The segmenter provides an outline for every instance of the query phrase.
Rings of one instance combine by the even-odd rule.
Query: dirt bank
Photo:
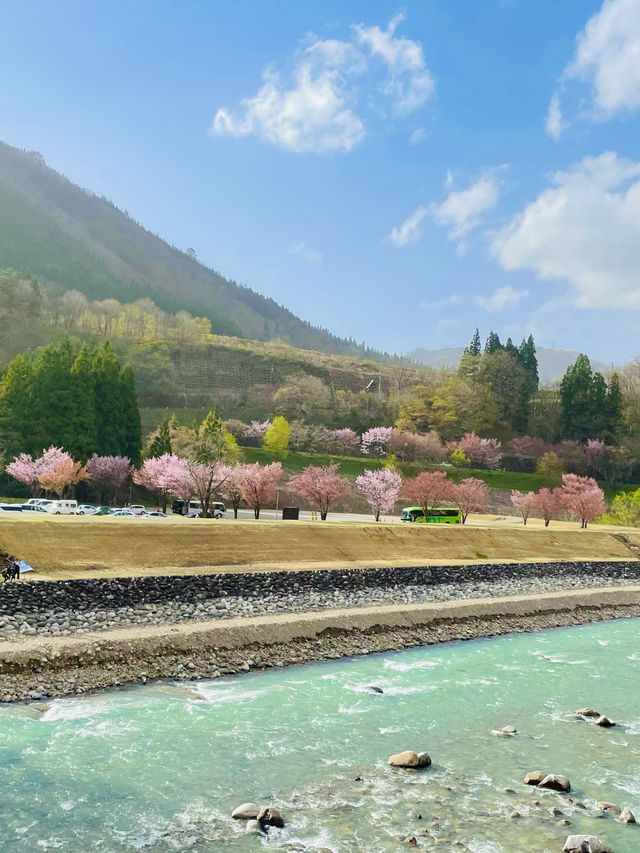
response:
[[[3,518],[0,522],[0,547],[25,559],[38,571],[34,579],[207,572],[225,567],[264,570],[265,566],[287,569],[308,566],[333,567],[395,565],[426,565],[486,561],[559,560],[602,560],[638,558],[640,541],[636,531],[626,535],[606,530],[500,528],[435,525],[367,524],[266,521],[262,523],[236,521],[105,519],[52,518],[33,520]]]
[[[640,586],[630,586],[418,605],[375,607],[240,619],[116,630],[108,632],[55,638],[24,638],[4,644],[0,650],[0,702],[81,693],[91,689],[162,678],[193,679],[249,670],[462,639],[542,629],[622,617],[640,617]]]

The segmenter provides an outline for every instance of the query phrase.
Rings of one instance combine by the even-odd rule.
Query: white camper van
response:
[[[46,504],[45,508],[48,513],[57,515],[68,514],[75,515],[77,512],[77,500],[52,500]]]

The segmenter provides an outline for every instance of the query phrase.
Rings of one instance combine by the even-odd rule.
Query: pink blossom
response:
[[[580,519],[582,528],[586,528],[588,523],[595,520],[607,510],[603,492],[594,479],[589,477],[584,477],[574,474],[563,474],[563,484],[560,491],[562,496],[563,503],[570,513]]]
[[[528,518],[535,504],[535,495],[533,491],[523,492],[514,489],[511,494],[511,502],[521,515],[522,516],[524,525],[526,526]]]
[[[257,439],[262,442],[267,431],[271,425],[271,420],[266,420],[262,422],[253,420],[246,428],[243,434],[245,438]]]
[[[389,469],[377,470],[379,471],[366,470],[356,478],[356,486],[362,492],[372,511],[377,522],[382,512],[389,512],[393,510],[402,484],[402,479],[399,474]]]
[[[460,510],[462,523],[464,524],[469,514],[486,511],[489,501],[489,490],[485,482],[477,478],[465,478],[459,483],[453,485],[452,498],[453,502]]]
[[[339,452],[347,455],[356,451],[360,444],[360,439],[357,433],[353,430],[349,428],[343,428],[341,429],[334,429],[329,431],[329,440],[337,446]]]
[[[181,498],[188,504],[192,489],[192,481],[184,460],[173,454],[166,453],[159,457],[154,457],[144,460],[141,468],[134,472],[133,477],[134,482],[158,494],[162,501],[163,509],[166,509],[167,501],[169,496]]]
[[[28,486],[35,495],[39,486],[37,465],[34,461],[30,454],[22,453],[6,466],[6,472],[14,478]]]
[[[530,436],[527,435],[514,438],[510,442],[513,453],[517,455],[528,456],[539,459],[546,453],[553,450],[553,446],[546,442],[542,438],[535,436]]]
[[[363,455],[368,455],[382,457],[386,455],[392,431],[391,427],[378,426],[371,428],[364,433],[361,440],[361,451]]]
[[[228,469],[227,477],[221,485],[219,491],[222,496],[232,506],[234,513],[234,518],[238,518],[238,511],[243,499],[243,492],[245,481],[245,465],[238,464],[233,467]]]
[[[480,465],[489,468],[497,468],[503,456],[503,452],[499,441],[494,438],[482,438],[471,431],[462,436],[459,442],[451,442],[446,446],[452,451],[458,449],[462,450],[465,456],[471,463]]]
[[[454,484],[442,470],[432,472],[422,472],[416,476],[405,481],[403,488],[403,494],[422,508],[427,517],[431,508],[437,507],[452,500],[454,492]]]
[[[261,508],[275,500],[278,485],[283,473],[281,462],[275,462],[262,467],[258,462],[244,466],[244,472],[242,484],[242,491],[244,500],[254,511],[255,519],[259,518]]]
[[[334,464],[325,467],[315,466],[308,466],[299,474],[291,477],[290,482],[291,487],[310,502],[320,512],[321,520],[325,520],[331,506],[344,499],[348,493],[349,489],[348,481],[338,474],[338,465]]]
[[[563,496],[560,488],[551,489],[543,487],[534,495],[533,506],[543,519],[545,523],[545,527],[548,527],[551,519],[559,513],[563,506]]]
[[[98,484],[110,488],[117,488],[122,487],[132,474],[133,468],[129,459],[119,456],[100,456],[94,453],[87,463],[86,468],[92,480]]]

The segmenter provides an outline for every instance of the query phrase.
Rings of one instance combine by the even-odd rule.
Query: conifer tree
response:
[[[61,442],[73,458],[86,462],[95,451],[97,440],[96,398],[92,370],[92,354],[84,343],[75,357],[70,373],[75,401],[73,417],[73,438],[68,445]]]
[[[120,390],[122,401],[122,418],[123,442],[120,453],[131,460],[135,466],[140,462],[142,446],[141,437],[141,424],[136,393],[134,375],[132,370],[128,365],[120,370]]]
[[[123,410],[123,397],[120,378],[121,369],[120,364],[113,351],[111,344],[107,341],[97,350],[92,363],[92,369],[94,374],[97,420],[98,424],[96,452],[100,455],[119,455],[126,445],[125,432],[125,424],[126,416]]]
[[[170,418],[165,418],[158,427],[146,453],[146,458],[156,458],[168,454],[172,454],[171,431],[172,427],[175,423],[175,419],[173,416]]]
[[[503,348],[497,333],[491,331],[487,339],[485,346],[485,353],[493,353],[502,350]]]

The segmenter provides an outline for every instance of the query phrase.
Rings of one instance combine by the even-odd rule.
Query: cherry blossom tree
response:
[[[606,512],[606,505],[603,492],[594,479],[589,477],[584,477],[574,474],[563,474],[563,484],[560,490],[564,505],[570,513],[580,520],[582,529],[587,527],[588,522],[593,521]]]
[[[154,457],[146,459],[138,470],[134,472],[133,477],[134,482],[157,494],[162,504],[162,510],[166,511],[168,499],[172,496],[185,500],[185,507],[188,507],[192,486],[192,480],[183,459],[173,454],[166,453],[159,457]]]
[[[524,492],[513,490],[511,494],[511,502],[521,515],[525,526],[531,512],[534,507],[535,495],[534,491]]]
[[[477,478],[465,478],[459,483],[453,483],[452,498],[453,502],[460,510],[462,523],[465,523],[469,514],[486,511],[489,501],[489,490],[485,482]]]
[[[562,492],[559,488],[551,489],[543,487],[534,495],[533,502],[533,507],[540,515],[544,519],[545,527],[549,526],[550,520],[557,516],[564,504]]]
[[[271,421],[267,420],[261,422],[253,420],[244,431],[244,438],[256,439],[261,445],[267,431],[271,426]]]
[[[539,459],[547,452],[551,451],[553,447],[541,438],[536,436],[526,436],[516,437],[511,440],[511,448],[513,453],[520,456],[527,456]]]
[[[243,494],[245,475],[245,465],[238,464],[233,467],[228,469],[227,477],[221,485],[219,491],[222,496],[231,506],[234,512],[234,518],[237,519],[239,509],[243,499]]]
[[[354,453],[358,450],[360,443],[360,438],[356,432],[349,428],[343,428],[330,430],[328,438],[329,442],[334,446],[339,453],[346,455]]]
[[[242,495],[247,505],[253,509],[255,518],[259,519],[261,508],[275,500],[278,484],[283,474],[282,463],[274,462],[262,467],[258,462],[244,466],[244,474],[242,486]]]
[[[482,438],[473,432],[470,432],[463,435],[459,442],[450,442],[447,446],[451,451],[462,450],[465,456],[472,464],[476,464],[488,468],[497,468],[503,456],[503,452],[499,441],[494,438]]]
[[[361,444],[361,451],[363,455],[382,457],[386,455],[388,451],[388,447],[392,432],[392,427],[377,426],[369,429],[362,435]]]
[[[402,479],[398,473],[389,469],[383,469],[378,471],[366,470],[355,479],[356,487],[361,491],[368,503],[377,523],[382,512],[389,512],[393,510],[402,484]]]
[[[333,464],[325,467],[315,466],[307,466],[301,473],[290,478],[290,485],[296,492],[308,500],[310,504],[320,512],[321,520],[326,520],[330,508],[345,498],[349,491],[349,485],[347,480],[338,474],[338,464]]]
[[[231,470],[228,466],[221,462],[201,463],[188,459],[184,463],[190,485],[191,491],[200,502],[201,508],[201,517],[206,518],[209,514],[210,505],[215,494],[219,493]]]
[[[589,439],[585,445],[585,451],[588,465],[592,466],[595,460],[605,454],[607,450],[607,446],[604,441],[597,439]]]
[[[49,454],[47,464],[42,466],[38,474],[38,479],[41,486],[45,491],[54,493],[60,498],[64,495],[68,488],[90,478],[81,462],[75,462],[68,453],[62,451],[61,455],[55,454],[55,459],[53,453]],[[61,451],[57,447],[52,450]]]
[[[39,491],[40,485],[38,478],[38,466],[30,454],[22,453],[6,466],[6,472],[15,479],[29,487],[34,496]]]
[[[94,453],[87,463],[86,468],[91,480],[99,486],[101,491],[106,488],[113,498],[114,492],[123,487],[133,473],[133,466],[128,458],[119,456],[100,456]]]
[[[429,510],[453,500],[454,494],[454,484],[442,470],[432,472],[422,472],[416,476],[405,481],[403,488],[403,494],[423,509],[424,515],[428,519]]]

